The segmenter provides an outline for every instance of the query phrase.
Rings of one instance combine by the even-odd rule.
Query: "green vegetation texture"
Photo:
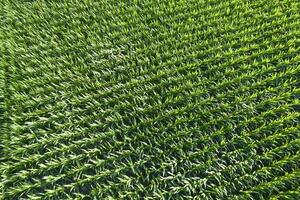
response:
[[[0,0],[0,199],[148,199],[166,200],[195,199],[203,200],[228,199],[238,200],[251,199],[300,199],[300,0],[138,0],[134,1],[116,0],[47,0]]]

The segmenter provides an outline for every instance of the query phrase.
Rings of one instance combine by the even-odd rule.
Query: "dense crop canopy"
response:
[[[18,0],[0,0],[0,199],[177,199],[198,199],[202,200],[225,199],[300,199],[300,49],[300,0],[294,0],[142,0],[131,1],[113,0],[38,0],[34,1]]]

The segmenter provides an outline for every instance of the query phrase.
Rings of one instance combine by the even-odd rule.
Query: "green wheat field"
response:
[[[300,0],[42,0],[0,0],[0,200],[63,199],[97,199],[194,200],[252,200],[267,199],[300,200]]]

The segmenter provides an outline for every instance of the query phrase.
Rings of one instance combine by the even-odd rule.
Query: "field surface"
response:
[[[300,0],[294,0],[142,0],[129,1],[117,0],[65,0],[34,1],[18,0],[1,0],[0,5],[0,199],[10,200],[29,199],[138,199],[177,200],[184,199],[217,200],[300,199]]]

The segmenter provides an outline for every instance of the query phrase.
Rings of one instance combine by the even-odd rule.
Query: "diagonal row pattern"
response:
[[[0,93],[0,176],[1,199],[300,199],[300,173],[300,106],[300,2],[296,0],[254,1],[242,0],[228,1],[215,0],[203,1],[194,0],[166,1],[153,0],[147,1],[13,1],[5,0],[0,3],[0,40],[1,44]]]

